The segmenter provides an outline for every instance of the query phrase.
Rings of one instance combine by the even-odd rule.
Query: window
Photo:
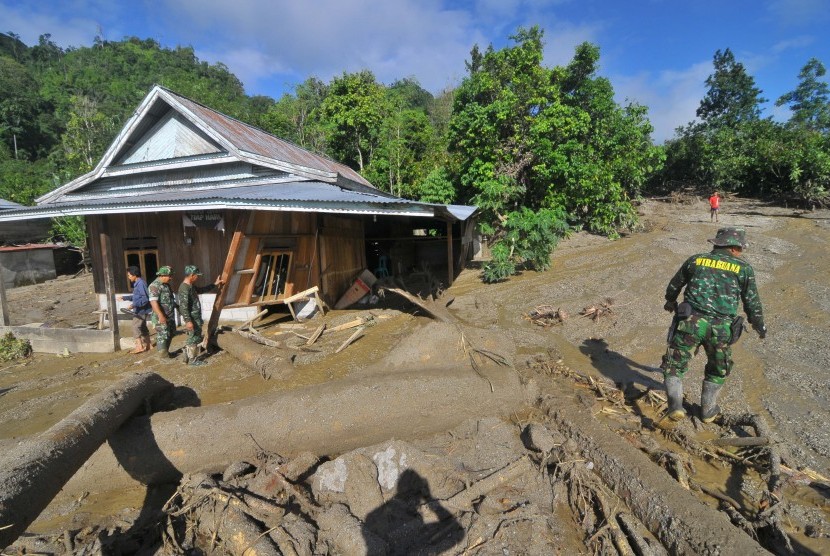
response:
[[[291,252],[283,249],[267,249],[260,254],[258,267],[252,290],[252,301],[276,300],[284,296],[286,284],[291,267]]]
[[[124,245],[125,269],[131,266],[135,266],[139,268],[143,277],[148,283],[153,280],[159,267],[158,258],[158,252],[156,238],[148,237],[143,238],[125,238]],[[131,291],[131,284],[128,283],[128,290]]]

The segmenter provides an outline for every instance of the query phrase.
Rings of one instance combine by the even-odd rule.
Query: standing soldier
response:
[[[745,246],[745,229],[729,227],[719,229],[714,240],[708,240],[715,246],[711,252],[694,255],[685,262],[671,280],[666,290],[664,309],[675,313],[667,350],[661,363],[668,400],[667,415],[657,424],[662,428],[672,428],[675,422],[684,419],[682,379],[695,349],[702,344],[707,356],[701,399],[701,419],[708,423],[714,421],[720,411],[717,402],[718,394],[732,368],[731,345],[739,338],[743,328],[743,317],[737,317],[740,301],[750,323],[762,340],[766,334],[761,302],[756,286],[753,267],[740,257]],[[676,299],[685,286],[684,302],[678,305]]]
[[[170,266],[163,266],[158,269],[156,279],[148,286],[150,304],[153,310],[152,321],[156,329],[157,349],[159,358],[166,359],[170,358],[169,346],[176,329],[175,316],[175,300],[170,282],[172,278],[172,270]]]
[[[203,340],[203,322],[199,294],[211,291],[225,283],[219,276],[213,284],[203,287],[195,286],[195,282],[203,275],[196,265],[187,265],[184,271],[185,276],[179,288],[178,293],[180,312],[185,323],[187,338],[184,350],[184,363],[196,366],[203,365],[205,361],[197,360],[199,347]]]

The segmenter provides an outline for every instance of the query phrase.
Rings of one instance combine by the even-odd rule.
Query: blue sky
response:
[[[812,56],[830,67],[830,39],[826,30],[830,21],[830,0],[243,0],[137,0],[118,2],[103,0],[0,0],[0,31],[17,33],[26,44],[35,44],[39,35],[48,32],[59,46],[89,46],[98,33],[108,40],[119,40],[127,36],[156,39],[164,46],[191,45],[201,60],[224,63],[243,81],[247,93],[277,97],[311,75],[326,81],[343,72],[370,68],[381,82],[390,83],[399,78],[414,77],[433,94],[459,83],[465,74],[464,65],[472,45],[503,47],[519,26],[540,25],[546,32],[545,64],[550,66],[569,62],[575,45],[588,40],[601,47],[600,74],[611,80],[620,103],[629,99],[648,105],[657,143],[671,137],[676,127],[692,120],[703,93],[715,50],[729,48],[753,76],[769,101],[763,113],[781,120],[788,118],[787,108],[776,108],[773,101],[796,86],[799,71]]]

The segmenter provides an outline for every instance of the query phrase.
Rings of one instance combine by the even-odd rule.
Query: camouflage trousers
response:
[[[167,345],[169,346],[171,340],[175,333],[176,325],[173,316],[167,319],[166,325],[159,324],[156,316],[153,314],[152,321],[155,326],[157,346]]]
[[[713,319],[698,315],[692,315],[686,319],[679,321],[674,335],[663,358],[661,366],[664,372],[664,377],[675,376],[682,379],[688,369],[688,365],[698,346],[703,346],[707,357],[707,363],[704,370],[705,380],[718,384],[723,384],[733,368],[732,350],[729,344],[731,337],[731,322],[727,320]]]
[[[203,332],[203,322],[194,320],[193,323],[193,330],[186,330],[187,336],[186,345],[197,345],[202,343],[204,339]]]

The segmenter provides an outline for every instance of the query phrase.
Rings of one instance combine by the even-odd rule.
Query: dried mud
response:
[[[830,289],[826,277],[830,271],[830,212],[805,212],[735,199],[724,200],[719,223],[710,223],[705,200],[692,198],[673,203],[647,200],[640,208],[645,230],[613,241],[579,232],[561,243],[555,252],[550,272],[526,272],[501,284],[483,285],[475,268],[466,269],[445,295],[451,312],[467,330],[484,329],[483,336],[498,336],[497,352],[505,352],[526,380],[536,381],[544,396],[566,396],[579,401],[620,434],[651,438],[667,449],[684,455],[686,448],[652,429],[660,407],[635,407],[633,400],[648,388],[661,389],[660,363],[669,317],[662,309],[665,284],[687,256],[706,250],[719,225],[745,226],[750,244],[744,256],[755,268],[770,334],[762,341],[750,330],[734,348],[735,368],[725,387],[721,405],[729,413],[757,413],[767,419],[790,462],[830,476],[830,392],[826,374],[830,364]],[[214,354],[205,367],[187,367],[177,361],[159,362],[154,356],[70,354],[65,357],[38,354],[26,362],[0,365],[0,448],[51,426],[81,404],[84,398],[128,372],[151,369],[179,387],[173,406],[205,405],[382,371],[377,364],[393,352],[396,363],[430,366],[445,355],[434,347],[439,341],[425,333],[429,319],[411,310],[369,308],[358,311],[335,311],[324,317],[330,327],[369,314],[374,319],[361,338],[337,355],[333,353],[352,331],[325,336],[308,351],[291,351],[297,371],[284,381],[267,380],[225,353]],[[512,429],[500,442],[479,436],[480,421],[435,437],[418,439],[414,447],[455,468],[493,470],[524,453],[517,437],[522,424],[545,418],[532,408],[497,430]],[[56,326],[88,325],[95,321],[90,279],[82,277],[9,290],[12,324],[44,321]],[[129,527],[148,503],[141,487],[96,498],[75,500],[51,507],[31,528],[32,534],[81,529],[93,525]],[[786,487],[788,533],[798,554],[830,553],[830,494],[804,481],[790,481]],[[739,473],[732,467],[692,454],[695,481],[708,484],[743,504],[751,516],[765,481],[749,467]],[[584,553],[598,550],[584,527],[586,518],[555,495],[557,503],[545,514],[545,550]],[[480,544],[469,538],[445,552],[490,554],[524,547],[539,531],[534,519],[512,525],[499,537]],[[627,397],[625,416],[574,380],[538,371],[540,359],[616,385]],[[263,326],[263,335],[300,346],[317,326],[320,318],[303,325]],[[698,403],[704,356],[696,357],[684,381],[690,414]],[[563,317],[560,325],[540,327],[526,317],[534,308],[545,305],[557,308]],[[513,485],[510,496],[531,500],[538,483]],[[594,320],[579,313],[604,301],[611,310]],[[708,425],[692,432],[704,441],[723,432]],[[388,438],[406,438],[406,430],[388,430]],[[718,508],[718,500],[697,493],[702,502]],[[440,472],[428,482],[437,490]]]

